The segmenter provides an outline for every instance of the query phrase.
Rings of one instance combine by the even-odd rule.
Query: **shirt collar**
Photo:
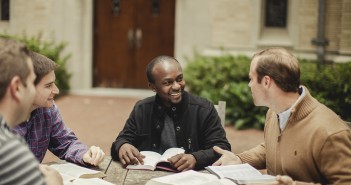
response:
[[[278,114],[279,126],[281,131],[283,131],[285,128],[288,120],[291,114],[292,109],[294,108],[298,101],[299,102],[305,94],[305,91],[303,86],[300,86],[300,92],[301,90],[299,98],[295,101],[291,107],[285,111],[282,112]]]

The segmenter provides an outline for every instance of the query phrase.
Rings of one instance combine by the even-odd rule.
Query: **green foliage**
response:
[[[307,86],[314,97],[338,114],[344,120],[351,121],[351,62],[345,63],[338,63],[328,64],[323,66],[319,69],[317,69],[315,62],[311,62],[301,61],[301,83]]]
[[[217,57],[208,57],[197,55],[194,60],[190,61],[184,70],[186,80],[189,91],[200,96],[210,100],[211,101],[216,104],[221,100],[226,101],[226,123],[230,123],[234,124],[236,128],[240,129],[245,128],[252,128],[263,129],[264,124],[266,108],[259,107],[255,107],[253,103],[251,93],[248,84],[249,80],[248,76],[250,60],[247,56],[237,56],[225,55]]]
[[[196,54],[194,59],[188,61],[188,64],[184,70],[184,73],[189,91],[200,96],[208,99],[216,104],[220,100],[227,101],[226,118],[226,123],[233,124],[237,129],[250,128],[263,129],[267,108],[254,106],[250,90],[248,86],[249,81],[248,76],[250,63],[251,59],[244,56],[235,56],[227,55],[212,57],[203,56]],[[322,68],[317,70],[315,62],[301,60],[301,84],[306,86],[314,97],[337,113],[345,120],[351,120],[351,63],[327,65]]]
[[[0,34],[0,37],[12,38],[19,41],[23,43],[31,50],[41,54],[49,58],[58,64],[60,66],[55,70],[56,80],[56,84],[60,90],[60,94],[65,94],[70,88],[69,84],[69,80],[71,76],[72,75],[68,73],[66,69],[66,63],[71,56],[72,55],[68,55],[62,56],[62,53],[66,46],[66,44],[64,43],[59,43],[57,44],[53,42],[44,41],[41,39],[41,35],[36,36],[38,37],[16,36],[4,34]]]

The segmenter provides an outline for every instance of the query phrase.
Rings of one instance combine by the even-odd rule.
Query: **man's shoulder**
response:
[[[28,122],[28,124],[32,124],[34,123],[39,124],[37,123],[48,124],[53,124],[56,120],[60,120],[61,118],[60,113],[57,106],[54,104],[53,106],[49,107],[42,107],[38,108],[33,111],[32,110],[31,116]]]
[[[213,103],[212,103],[208,100],[199,96],[188,93],[189,100],[189,104],[202,107],[205,108],[211,108],[213,105]]]
[[[339,115],[338,115],[332,110],[323,104],[319,104],[319,106],[315,109],[312,111],[310,116],[313,121],[319,128],[323,128],[324,127],[325,129],[337,131],[341,129],[348,128],[345,122],[345,121],[342,120]]]
[[[59,111],[57,106],[55,103],[53,106],[49,107],[40,107],[36,109],[32,112],[32,115],[49,114],[54,113]]]
[[[18,146],[22,147],[25,146],[26,148],[25,142],[22,137],[11,132],[11,131],[4,127],[0,127],[0,144],[3,146],[7,145],[7,144],[12,147],[17,148],[18,148]],[[22,145],[24,146],[19,146]],[[6,148],[5,146],[4,148]]]
[[[2,144],[4,143],[9,139],[9,135],[11,136],[11,134],[12,133],[8,134],[9,132],[4,121],[2,119],[0,115],[0,146],[4,145]]]
[[[12,179],[9,184],[23,184],[28,181],[28,178],[32,179],[32,184],[44,184],[44,180],[39,170],[39,163],[35,158],[33,154],[29,149],[24,140],[18,136],[10,133],[7,133],[12,137],[7,137],[0,142],[3,147],[0,147],[0,153],[2,153],[6,156],[0,165],[7,164],[6,166],[8,173],[4,174],[4,178]],[[24,176],[13,178],[17,174],[27,174]],[[17,155],[10,155],[14,152]],[[27,168],[23,168],[24,165]],[[11,154],[7,156],[6,154]]]
[[[135,107],[143,106],[148,105],[150,105],[154,103],[155,101],[155,96],[150,96],[152,97],[148,97],[141,100],[138,100],[135,105]]]

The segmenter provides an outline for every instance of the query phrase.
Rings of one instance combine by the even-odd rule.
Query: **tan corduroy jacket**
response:
[[[267,111],[264,135],[265,139],[264,143],[248,151],[238,154],[243,163],[248,163],[259,169],[267,169],[268,174],[277,175],[287,175],[293,178],[296,184],[307,184],[311,183],[322,184],[351,184],[351,131],[344,121],[339,118],[335,113],[312,97],[305,86],[305,95],[300,100],[293,109],[289,118],[285,129],[280,133],[277,114],[271,110]]]

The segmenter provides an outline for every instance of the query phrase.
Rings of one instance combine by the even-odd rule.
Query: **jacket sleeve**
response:
[[[201,143],[197,151],[191,154],[196,158],[197,162],[196,169],[200,169],[206,166],[211,165],[217,160],[219,159],[220,155],[213,150],[213,146],[217,146],[225,150],[231,151],[231,147],[226,137],[225,130],[221,124],[220,119],[212,103],[210,109],[210,110],[205,119],[203,123],[201,123],[201,127],[198,134],[200,136],[199,143]]]
[[[265,142],[264,142],[249,150],[242,152],[244,153],[238,154],[238,156],[241,160],[244,163],[248,163],[257,169],[264,169],[266,168],[266,138],[268,138],[264,136],[265,138]],[[272,114],[271,110],[268,110],[266,114],[266,119],[264,131],[264,135],[269,134],[268,131],[270,131],[270,128],[267,128],[269,124],[267,123],[268,121],[266,120],[270,120],[273,113]]]
[[[332,135],[328,137],[321,150],[318,159],[315,160],[321,172],[325,177],[329,183],[334,184],[351,184],[351,132],[348,128],[347,130],[343,130]]]
[[[83,162],[83,155],[87,152],[88,148],[87,146],[80,141],[78,139],[72,130],[65,126],[65,124],[56,105],[54,105],[52,109],[51,119],[52,121],[52,130],[50,138],[49,150],[61,159],[76,163],[83,165],[87,165]]]
[[[241,160],[244,163],[248,163],[254,167],[258,169],[265,169],[266,167],[266,153],[265,144],[264,142],[251,149],[240,154],[238,154],[238,156]]]
[[[111,156],[113,160],[118,161],[119,161],[118,153],[119,149],[123,144],[128,143],[132,145],[134,145],[137,135],[136,132],[137,128],[136,127],[136,106],[134,106],[133,110],[130,115],[128,119],[125,124],[124,128],[123,129],[119,134],[116,139],[112,144],[111,149]]]

